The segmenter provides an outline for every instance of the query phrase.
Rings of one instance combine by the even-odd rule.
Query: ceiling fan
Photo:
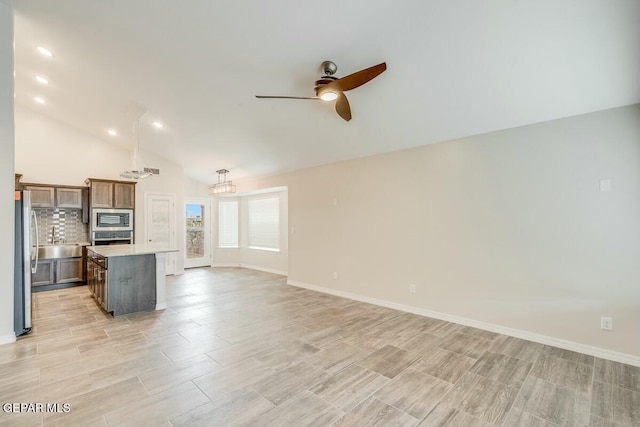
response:
[[[348,121],[352,118],[350,106],[344,92],[354,89],[368,82],[379,75],[386,70],[386,63],[382,63],[359,71],[341,78],[333,77],[337,69],[336,64],[330,61],[325,61],[320,65],[325,75],[315,82],[315,87],[316,97],[270,96],[256,95],[256,98],[295,99],[307,99],[314,100],[335,101],[335,107],[336,111],[344,120]]]

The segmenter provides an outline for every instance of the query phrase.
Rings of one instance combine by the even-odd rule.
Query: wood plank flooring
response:
[[[236,268],[193,269],[180,276],[167,278],[168,309],[113,318],[100,310],[84,286],[34,294],[34,332],[11,344],[0,346],[0,403],[67,403],[71,411],[36,411],[16,413],[0,411],[0,426],[347,426],[640,426],[640,368],[476,329],[288,286],[282,276]]]

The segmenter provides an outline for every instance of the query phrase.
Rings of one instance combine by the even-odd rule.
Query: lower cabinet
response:
[[[79,282],[84,280],[82,264],[82,257],[76,258],[50,259],[42,259],[38,261],[36,273],[32,273],[32,286],[40,286],[64,283]]]
[[[36,273],[32,273],[32,286],[38,286],[54,284],[55,282],[55,260],[51,259],[38,260]],[[35,263],[31,266],[34,267]]]
[[[82,281],[83,279],[82,258],[71,258],[67,259],[62,259],[56,260],[56,283],[65,283]]]
[[[111,312],[115,316],[144,311],[154,310],[156,303],[156,274],[155,255],[143,255],[108,257],[107,268],[91,261],[91,253],[87,258],[87,280],[88,288],[98,304],[107,312]]]

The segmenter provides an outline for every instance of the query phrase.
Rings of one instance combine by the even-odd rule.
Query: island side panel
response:
[[[155,309],[159,310],[167,308],[166,297],[166,276],[165,261],[166,253],[155,253],[156,275],[156,304]]]
[[[108,289],[109,310],[113,310],[114,316],[144,311],[154,310],[156,305],[156,260],[153,254],[147,255],[138,255],[109,258],[108,279]]]

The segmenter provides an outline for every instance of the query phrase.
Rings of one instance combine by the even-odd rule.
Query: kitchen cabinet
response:
[[[75,258],[47,259],[42,259],[38,260],[38,265],[37,272],[32,275],[32,284],[34,287],[48,285],[77,282],[82,282],[84,279],[82,259],[80,256]]]
[[[92,285],[90,290],[92,294],[96,300],[102,307],[106,311],[110,311],[114,310],[110,307],[114,304],[109,304],[108,298],[107,285],[107,270],[103,267],[94,263],[92,270]]]
[[[23,190],[27,190],[31,192],[31,204],[33,208],[51,208],[55,207],[55,187],[51,186],[25,186]]]
[[[109,182],[91,180],[90,185],[90,203],[91,207],[104,208],[113,208],[113,183]]]
[[[135,185],[128,183],[114,183],[114,208],[121,209],[133,209],[135,204]]]
[[[51,259],[47,260],[41,260],[38,260],[37,269],[36,273],[32,273],[32,286],[38,286],[54,284],[55,282],[55,260]]]
[[[67,259],[60,259],[56,260],[56,274],[55,278],[57,283],[66,283],[82,281],[83,279],[83,271],[82,258],[69,258]]]
[[[96,301],[106,312],[112,312],[116,316],[143,311],[154,310],[156,306],[156,268],[155,255],[151,254],[111,257],[105,258],[88,249],[87,256],[88,288]]]
[[[79,188],[65,188],[59,187],[55,189],[56,197],[56,206],[59,208],[64,208],[83,209],[83,194],[82,196],[83,189]]]
[[[105,180],[90,178],[87,181],[90,188],[89,200],[92,208],[106,208],[129,209],[134,209],[135,201],[135,183],[129,182]]]
[[[31,192],[31,200],[33,208],[59,208],[84,209],[83,200],[83,192],[87,189],[83,187],[72,187],[54,186],[35,184],[26,184],[23,189]]]

